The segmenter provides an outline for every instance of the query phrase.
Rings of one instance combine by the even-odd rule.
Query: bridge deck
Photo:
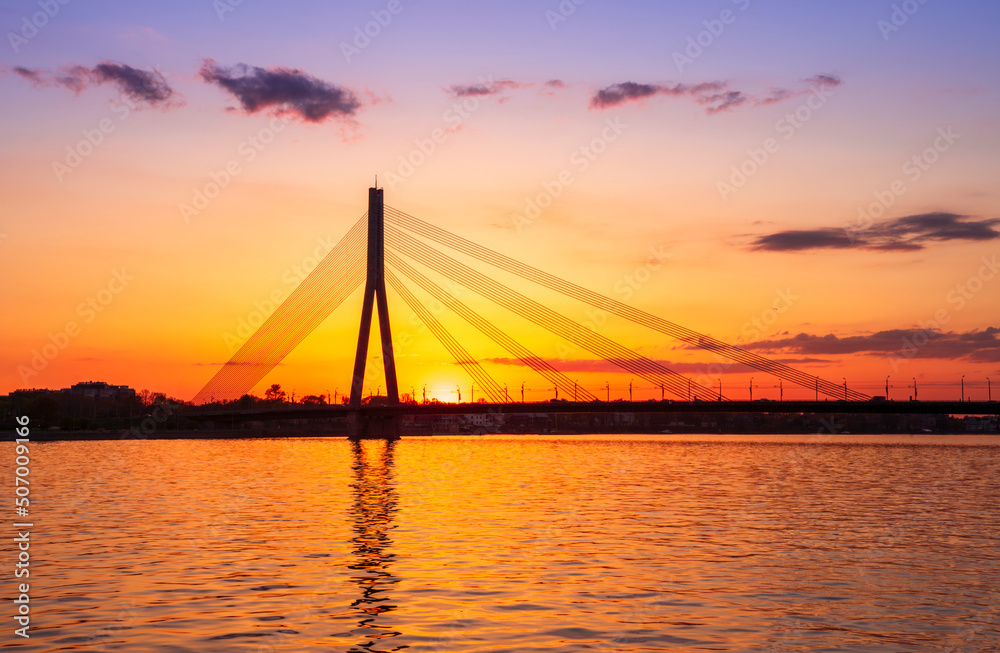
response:
[[[420,405],[404,404],[392,406],[382,405],[353,408],[346,406],[294,406],[232,411],[210,411],[194,409],[182,413],[188,419],[210,421],[270,421],[345,417],[353,413],[375,416],[421,416],[444,415],[554,413],[750,413],[885,414],[988,415],[1000,415],[1000,402],[916,401],[876,401],[862,402],[828,401],[758,401],[690,402],[683,401],[607,402],[573,402],[567,401],[495,404],[459,404],[445,403]]]

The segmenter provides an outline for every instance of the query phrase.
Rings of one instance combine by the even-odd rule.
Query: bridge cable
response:
[[[387,263],[407,277],[410,281],[419,286],[436,300],[451,310],[507,351],[523,365],[533,370],[562,391],[566,397],[576,394],[580,401],[596,401],[597,397],[571,380],[542,358],[536,355],[450,293],[443,289],[409,265],[393,252],[389,250],[386,254]]]
[[[400,281],[391,270],[385,270],[385,278],[394,289],[454,359],[457,365],[461,367],[489,396],[493,403],[504,403],[504,392],[501,386],[441,324],[416,298]]]
[[[348,297],[363,283],[366,274],[361,254],[364,250],[367,213],[348,232],[247,340],[198,393],[192,401],[198,403],[238,399],[249,392]]]
[[[800,371],[785,365],[668,321],[594,292],[489,249],[407,214],[387,206],[385,211],[392,224],[398,225],[445,246],[598,308],[678,339],[689,344],[784,379],[810,389],[817,389],[828,396],[842,397],[845,391],[840,385]],[[848,389],[847,395],[850,400],[863,401],[869,399],[868,395]]]
[[[555,334],[646,380],[656,386],[661,387],[683,399],[690,392],[691,396],[704,400],[713,400],[719,397],[716,393],[633,351],[493,280],[397,229],[386,229],[387,244],[442,275],[458,282],[470,289]]]
[[[311,273],[267,320],[270,324],[267,330],[262,324],[245,345],[246,349],[238,361],[234,355],[233,363],[243,367],[231,375],[228,385],[221,383],[212,389],[217,397],[239,392],[237,398],[251,389],[262,377],[257,378],[259,368],[272,369],[336,308],[331,305],[329,299],[338,305],[360,285],[364,277],[364,269],[359,265],[364,239],[363,218]],[[250,383],[249,388],[240,393]]]

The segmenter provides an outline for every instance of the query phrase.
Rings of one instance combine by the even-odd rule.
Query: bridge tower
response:
[[[377,306],[388,403],[394,405],[399,403],[398,388],[386,294],[384,271],[384,210],[383,189],[369,188],[367,274],[362,312],[350,398],[350,406],[358,409],[361,405],[373,309]],[[391,424],[375,425],[363,420],[355,431],[357,435],[381,437],[382,427],[387,427],[390,435],[399,428]]]

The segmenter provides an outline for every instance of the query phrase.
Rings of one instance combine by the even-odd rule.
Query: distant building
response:
[[[69,388],[63,390],[60,392],[73,396],[86,396],[96,398],[119,399],[134,399],[135,395],[135,390],[125,385],[111,385],[104,382],[97,382],[89,381],[75,384]]]
[[[37,389],[34,388],[30,389],[18,389],[10,392],[8,396],[12,398],[41,394],[50,394],[57,391],[54,391],[46,388],[44,389]]]

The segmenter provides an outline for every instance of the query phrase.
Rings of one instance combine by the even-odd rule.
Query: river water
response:
[[[62,442],[31,445],[31,638],[14,637],[14,605],[6,600],[2,647],[27,651],[400,651],[523,652],[636,651],[994,651],[1000,649],[1000,437],[795,437],[665,436],[512,436],[419,438],[356,444],[336,439]],[[7,597],[14,594],[12,537],[6,540]],[[2,443],[0,469],[12,479],[13,443]]]

